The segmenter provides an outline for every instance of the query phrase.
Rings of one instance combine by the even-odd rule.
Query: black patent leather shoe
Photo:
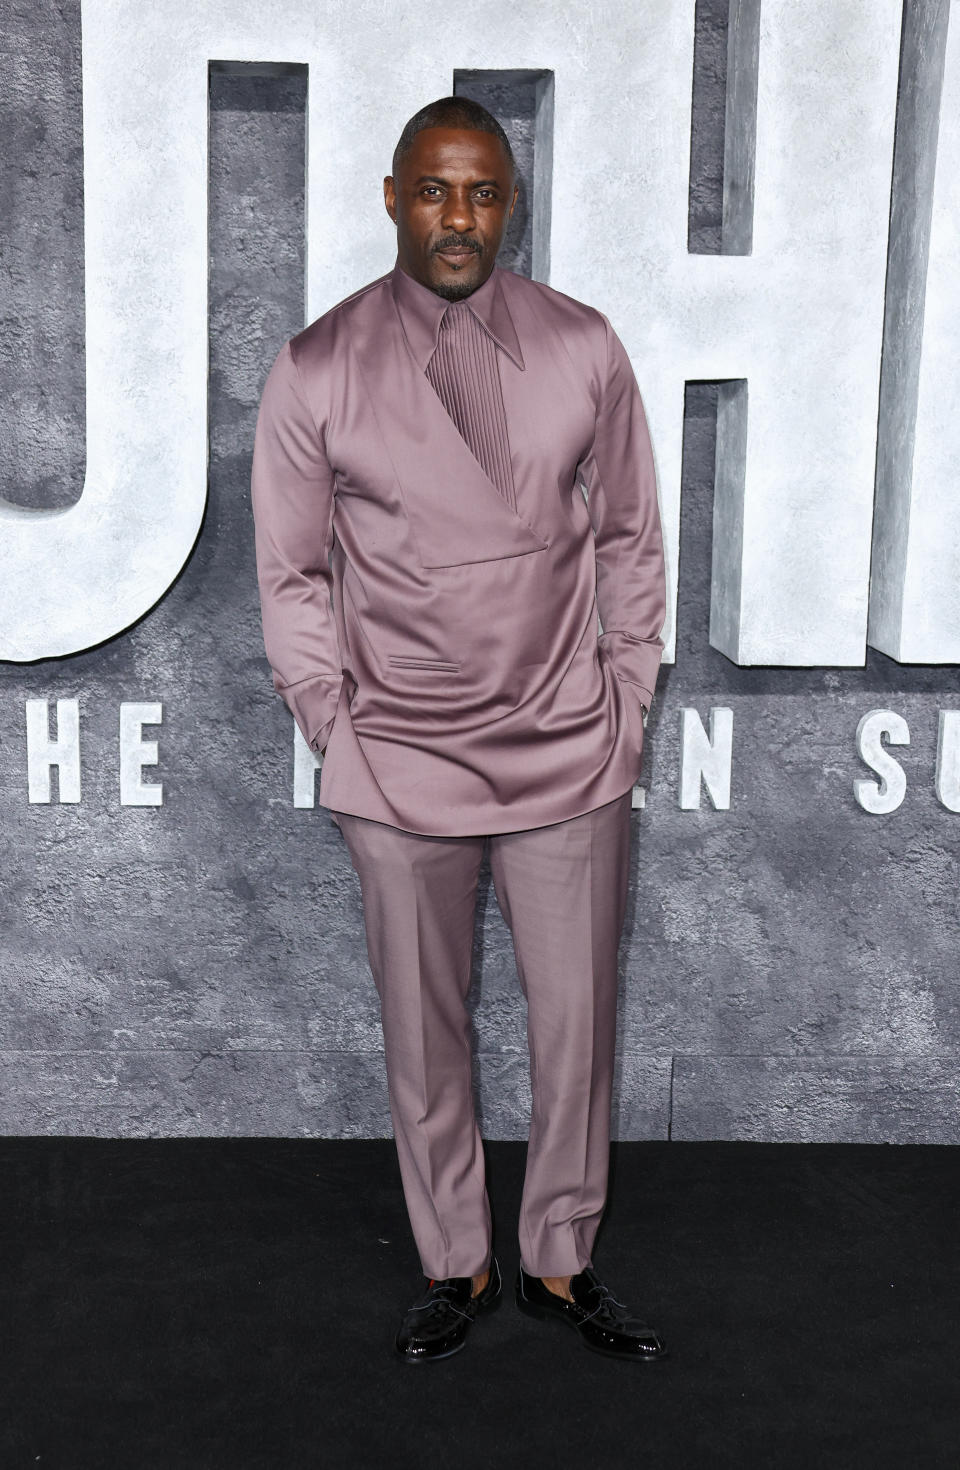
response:
[[[540,1320],[554,1320],[566,1323],[578,1333],[585,1347],[608,1356],[637,1361],[653,1361],[666,1356],[666,1348],[657,1331],[631,1316],[626,1307],[615,1299],[593,1270],[588,1268],[571,1278],[570,1288],[574,1301],[568,1301],[547,1288],[540,1278],[528,1274],[520,1267],[516,1285],[516,1301],[521,1312]]]
[[[457,1353],[465,1346],[466,1336],[477,1315],[493,1311],[500,1305],[502,1284],[498,1263],[494,1256],[491,1263],[488,1283],[477,1296],[471,1296],[473,1283],[471,1277],[437,1279],[431,1281],[425,1293],[405,1314],[396,1339],[396,1349],[407,1361],[422,1362],[445,1358]]]

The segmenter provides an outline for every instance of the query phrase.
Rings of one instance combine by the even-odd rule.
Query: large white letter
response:
[[[676,575],[684,384],[685,379],[730,380],[749,387],[729,392],[719,446],[711,642],[740,665],[863,665],[865,652],[877,412],[901,0],[762,0],[759,33],[752,254],[708,256],[687,254],[690,94],[695,6],[689,0],[603,9],[598,14],[618,18],[615,30],[593,24],[583,55],[589,74],[567,58],[556,72],[552,284],[602,307],[625,336],[648,408],[660,474],[671,574]],[[739,0],[730,6],[734,38],[758,7]],[[735,122],[739,95],[751,106],[742,66],[727,129]],[[590,188],[600,148],[603,188]]]
[[[902,803],[906,789],[906,777],[901,765],[883,746],[884,737],[896,745],[908,745],[910,738],[907,722],[897,713],[885,710],[874,710],[863,716],[858,725],[856,737],[857,750],[862,760],[882,778],[879,783],[866,779],[854,780],[855,798],[865,811],[876,814],[884,814],[896,810]]]
[[[81,799],[80,753],[79,742],[79,703],[77,699],[57,699],[57,738],[50,739],[48,701],[44,699],[29,699],[25,703],[26,721],[28,781],[28,799],[30,803],[49,803],[51,799],[51,766],[58,767],[59,803],[78,803]]]
[[[699,809],[701,802],[701,783],[705,785],[713,807],[719,810],[729,809],[731,784],[733,711],[725,707],[711,708],[709,715],[709,736],[695,708],[684,707],[681,711],[681,741],[680,808],[686,810]]]
[[[84,148],[87,470],[82,497],[68,509],[28,510],[0,501],[0,658],[21,661],[62,655],[95,645],[129,626],[164,595],[191,552],[201,521],[206,497],[206,61],[174,5],[165,34],[156,34],[165,8],[85,1],[82,8]]]
[[[142,725],[160,725],[162,721],[162,704],[158,702],[139,703],[122,701],[120,708],[120,796],[121,806],[162,806],[163,783],[143,783],[142,767],[158,764],[158,741],[142,739]]]
[[[960,812],[960,711],[941,710],[939,714],[935,783],[936,794],[941,803],[951,812]]]

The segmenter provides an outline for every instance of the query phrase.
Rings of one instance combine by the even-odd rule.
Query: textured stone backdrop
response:
[[[0,983],[0,1128],[18,1133],[378,1135],[389,1131],[375,993],[366,966],[358,888],[341,837],[325,812],[291,807],[291,721],[271,689],[260,636],[248,491],[249,457],[260,386],[278,346],[303,323],[303,76],[275,78],[213,76],[211,101],[210,499],[195,553],[166,598],[136,626],[98,649],[58,661],[0,666],[0,786],[3,950]],[[954,668],[903,667],[873,652],[863,670],[739,669],[707,645],[716,388],[697,382],[687,390],[677,665],[664,669],[648,731],[645,810],[635,812],[632,900],[622,955],[621,1046],[615,1121],[621,1138],[948,1141],[958,1140],[957,826],[932,789],[938,709],[960,705]],[[84,459],[80,36],[78,0],[2,0],[0,228],[3,331],[0,341],[0,482],[7,497],[26,505],[67,505],[81,493]],[[489,1137],[522,1136],[528,1101],[523,1011],[508,937],[485,878],[477,926],[475,1000],[479,1097]],[[718,249],[722,192],[716,172],[724,104],[723,2],[699,4],[690,246]],[[23,700],[80,696],[84,787],[80,806],[27,804]],[[732,808],[678,809],[679,709],[734,709]],[[910,723],[906,802],[890,816],[868,816],[854,801],[857,720],[876,705],[897,709]],[[159,770],[163,807],[119,808],[116,728],[120,700],[163,700]]]

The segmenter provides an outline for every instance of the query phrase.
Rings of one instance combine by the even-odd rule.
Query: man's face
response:
[[[452,128],[428,128],[417,134],[408,153],[399,164],[397,176],[384,179],[385,209],[397,226],[398,264],[409,275],[449,301],[465,298],[483,284],[491,273],[518,196],[512,168],[497,136],[480,131]]]

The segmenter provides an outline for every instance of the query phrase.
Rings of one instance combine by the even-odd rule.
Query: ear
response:
[[[386,210],[393,223],[397,224],[396,195],[396,191],[393,176],[386,176],[383,181],[384,201]]]
[[[519,197],[519,185],[517,184],[514,189],[513,195],[508,214],[508,218],[512,217]]]

